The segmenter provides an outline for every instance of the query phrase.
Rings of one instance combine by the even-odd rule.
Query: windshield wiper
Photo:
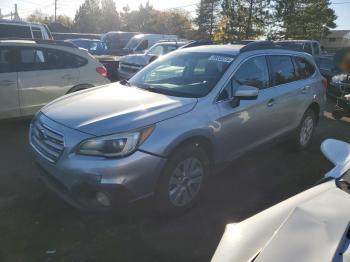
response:
[[[130,82],[128,80],[124,79],[125,80],[120,81],[120,84],[127,86],[131,86]]]

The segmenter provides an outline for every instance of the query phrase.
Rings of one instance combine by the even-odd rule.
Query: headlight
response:
[[[153,130],[154,126],[151,126],[139,131],[118,134],[95,138],[89,139],[84,141],[79,144],[77,151],[78,154],[95,156],[114,157],[121,157],[133,153],[137,148],[141,144],[148,138]]]
[[[349,77],[345,74],[340,74],[342,75],[337,75],[332,77],[332,82],[335,83],[339,83],[348,79],[346,78]]]

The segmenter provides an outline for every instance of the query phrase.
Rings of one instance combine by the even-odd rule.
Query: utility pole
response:
[[[19,20],[19,18],[17,4],[15,4],[14,7],[15,7],[14,18],[15,20]]]
[[[54,20],[56,23],[56,19],[57,15],[56,17],[57,11],[57,0],[55,0],[54,5],[55,5],[54,9],[55,8]]]

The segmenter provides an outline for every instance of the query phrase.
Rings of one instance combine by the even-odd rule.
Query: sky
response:
[[[0,6],[2,14],[7,14],[14,10],[14,4],[17,3],[20,17],[24,18],[34,11],[36,9],[38,9],[45,13],[54,14],[54,0],[42,1],[44,0],[1,0]],[[149,0],[150,4],[154,6],[155,9],[164,10],[171,8],[182,8],[189,12],[192,16],[193,15],[199,0]],[[332,0],[332,7],[338,17],[337,22],[337,29],[343,30],[350,29],[350,21],[349,17],[350,11],[350,0]],[[57,14],[64,14],[73,18],[77,9],[82,3],[85,0],[57,0],[57,5],[58,7]],[[115,0],[118,11],[121,11],[123,6],[129,5],[130,9],[137,9],[140,4],[145,4],[148,0]]]

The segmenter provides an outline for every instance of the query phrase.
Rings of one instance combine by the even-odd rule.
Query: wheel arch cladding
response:
[[[314,111],[316,119],[316,123],[320,122],[319,121],[320,107],[318,103],[314,102],[308,107],[308,111],[310,109]]]

